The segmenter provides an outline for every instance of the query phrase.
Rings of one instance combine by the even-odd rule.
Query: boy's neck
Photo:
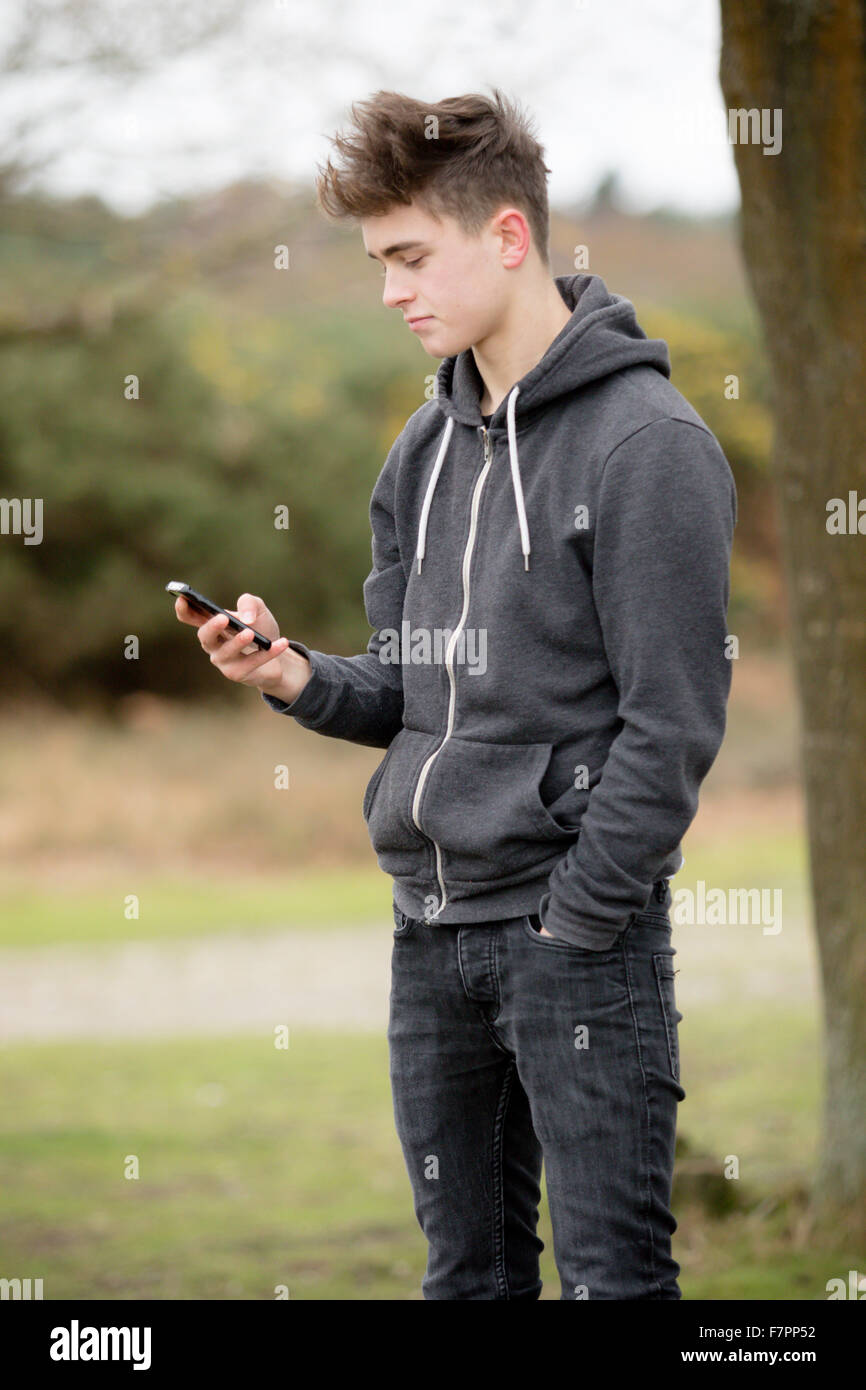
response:
[[[570,318],[572,312],[565,303],[553,279],[546,277],[540,295],[536,287],[512,301],[498,329],[481,343],[473,346],[472,351],[484,385],[479,405],[481,415],[490,415],[499,405],[513,386],[537,364]]]

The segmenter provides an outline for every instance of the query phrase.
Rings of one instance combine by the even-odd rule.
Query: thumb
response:
[[[255,621],[258,612],[260,600],[255,596],[248,593],[242,593],[238,599],[237,612],[240,619],[248,624]]]

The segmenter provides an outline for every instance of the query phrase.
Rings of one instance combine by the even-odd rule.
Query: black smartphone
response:
[[[272,644],[270,640],[236,618],[222,607],[181,581],[170,581],[164,588],[175,597],[182,596],[190,606],[209,617],[224,613],[229,619],[229,627],[237,633],[249,627],[253,634],[253,642],[263,650],[269,650]]]

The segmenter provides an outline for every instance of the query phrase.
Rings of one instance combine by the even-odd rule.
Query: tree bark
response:
[[[842,1218],[849,1233],[866,1234],[866,672],[866,7],[863,0],[722,0],[721,86],[727,111],[753,108],[782,112],[782,144],[779,154],[764,154],[761,142],[732,144],[742,197],[741,242],[747,272],[761,317],[772,378],[775,431],[773,456],[803,732],[802,761],[806,796],[810,870],[824,1000],[825,1113],[813,1203],[825,1216]],[[863,502],[859,532],[835,535],[828,531],[828,501]]]

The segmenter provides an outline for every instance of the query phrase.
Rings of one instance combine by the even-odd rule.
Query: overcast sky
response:
[[[308,183],[328,150],[328,134],[346,123],[350,103],[386,86],[429,101],[498,85],[530,110],[546,152],[551,202],[565,205],[584,198],[608,169],[619,171],[626,206],[641,211],[663,204],[695,213],[731,211],[740,201],[718,79],[720,32],[717,0],[435,0],[237,0],[231,33],[177,58],[168,53],[149,63],[141,76],[96,77],[80,63],[59,74],[46,66],[5,81],[0,103],[0,119],[53,109],[59,98],[73,105],[39,131],[34,149],[52,151],[52,162],[38,182],[60,193],[98,192],[116,210],[133,214],[160,197],[218,187],[238,177],[272,175]],[[117,0],[115,16],[128,41],[150,51],[148,24],[155,12],[178,21],[191,7],[156,0],[144,7]],[[57,20],[53,50],[75,53],[67,33]],[[3,32],[11,34],[16,9],[4,9]]]

